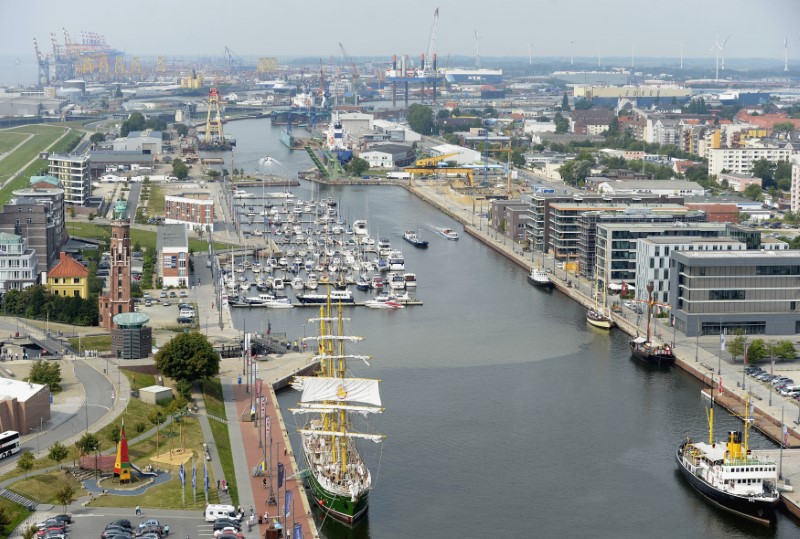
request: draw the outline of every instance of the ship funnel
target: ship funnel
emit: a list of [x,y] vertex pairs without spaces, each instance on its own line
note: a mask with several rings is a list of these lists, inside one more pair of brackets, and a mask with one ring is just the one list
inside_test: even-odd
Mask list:
[[729,459],[741,459],[745,458],[742,445],[742,433],[739,431],[729,431],[729,436],[727,444],[727,453]]

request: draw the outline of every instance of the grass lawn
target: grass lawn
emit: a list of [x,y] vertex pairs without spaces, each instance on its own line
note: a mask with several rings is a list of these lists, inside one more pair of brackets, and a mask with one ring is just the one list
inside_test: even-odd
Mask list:
[[107,335],[95,335],[80,337],[74,337],[69,339],[69,343],[72,348],[78,350],[86,350],[111,351],[111,334]]
[[[110,239],[110,225],[102,225],[89,222],[68,221],[66,226],[70,237],[74,236],[106,240]],[[142,248],[156,250],[157,235],[156,231],[139,229],[131,227],[131,241],[133,246],[138,242]],[[193,252],[204,252],[207,250],[208,242],[195,237],[190,237],[189,242],[189,249]],[[215,249],[222,250],[230,248],[231,244],[219,242],[215,242]]]
[[64,128],[59,127],[37,126],[24,126],[4,133],[9,132],[15,134],[35,134],[36,136],[24,143],[17,151],[0,161],[0,177],[6,177],[17,172],[21,169],[30,161],[38,156],[39,152],[43,151],[59,138],[65,132]]
[[27,135],[21,133],[7,132],[0,132],[0,154],[7,152],[25,139]]
[[147,217],[163,216],[165,209],[165,194],[163,185],[156,184],[151,182],[149,185],[150,187],[150,192],[147,207]]
[[[95,507],[134,507],[138,505],[147,508],[161,508],[182,509],[184,506],[181,493],[182,489],[178,476],[177,466],[172,467],[159,463],[152,463],[159,468],[166,469],[172,474],[172,478],[164,484],[149,489],[143,494],[136,496],[101,496],[88,505]],[[206,505],[203,487],[203,461],[199,458],[195,460],[197,468],[197,503],[194,503],[191,486],[191,464],[185,467],[187,474],[185,493],[185,508],[190,509],[202,509]],[[181,421],[186,448],[194,450],[196,455],[202,455],[203,436],[197,419],[185,417]],[[156,439],[153,438],[130,447],[131,461],[143,467],[150,462],[149,458],[156,454]],[[170,427],[162,430],[160,452],[164,453],[171,440],[173,447],[177,447],[179,425],[175,423],[172,427],[173,436],[169,438]],[[216,490],[216,481],[209,466],[209,503],[218,503],[219,499]]]
[[52,472],[20,480],[11,485],[8,489],[28,498],[43,504],[47,504],[60,505],[56,497],[57,492],[66,486],[72,486],[75,490],[77,495],[80,495],[81,486],[79,482],[70,474],[64,471],[54,471]]
[[0,507],[11,521],[4,529],[0,529],[0,539],[6,539],[13,530],[21,523],[31,515],[27,508],[4,498],[0,498]]
[[133,372],[126,369],[122,369],[122,373],[128,378],[132,390],[136,390],[154,385],[156,385],[156,379],[155,375],[138,372]]
[[[238,490],[235,478],[235,468],[230,443],[228,425],[209,418],[210,425],[223,471],[229,483],[229,491],[233,505],[238,506]],[[201,383],[206,408],[208,413],[222,418],[226,418],[220,379],[216,378],[205,380]]]

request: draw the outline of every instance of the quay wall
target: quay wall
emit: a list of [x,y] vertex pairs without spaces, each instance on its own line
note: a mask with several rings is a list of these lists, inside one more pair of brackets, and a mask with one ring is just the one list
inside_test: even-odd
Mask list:
[[[423,200],[462,224],[464,228],[464,232],[528,271],[532,270],[532,262],[520,253],[510,251],[501,240],[493,239],[487,232],[479,230],[468,222],[465,218],[424,191],[410,188],[405,183],[401,185]],[[781,443],[780,420],[773,412],[762,405],[752,403],[754,407],[755,423],[758,430],[777,443]],[[550,274],[556,289],[587,308],[591,307],[594,303],[593,299],[588,297],[572,286],[569,281]],[[711,386],[711,375],[694,365],[694,361],[681,357],[682,353],[675,349],[677,366],[702,381],[706,385]],[[723,406],[734,415],[742,416],[744,398],[731,389],[725,392],[725,398],[715,398],[715,402]],[[622,317],[618,317],[614,319],[618,328],[633,338],[638,335],[637,327]],[[786,425],[789,433],[788,447],[800,447],[800,436],[799,423],[795,422],[794,426]],[[713,369],[702,363],[698,363],[712,373]],[[751,393],[751,398],[761,399]],[[730,379],[730,386],[735,381]]]

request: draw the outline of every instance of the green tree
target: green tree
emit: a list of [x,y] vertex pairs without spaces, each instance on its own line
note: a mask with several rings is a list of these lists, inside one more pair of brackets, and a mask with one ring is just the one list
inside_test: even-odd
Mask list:
[[172,165],[173,175],[179,179],[179,180],[183,180],[187,178],[189,174],[189,168],[182,160],[178,159],[172,159]]
[[607,137],[615,137],[620,134],[619,123],[618,117],[615,116],[611,121],[607,130],[604,135]]
[[63,506],[65,514],[67,510],[67,507],[75,501],[76,497],[76,492],[74,488],[70,485],[66,485],[56,493],[56,500]]
[[749,184],[743,192],[743,196],[747,198],[755,201],[759,201],[764,199],[761,187],[756,184]]
[[370,167],[368,162],[361,158],[357,157],[353,157],[349,163],[347,168],[350,173],[355,176],[360,176],[369,170]]
[[121,433],[120,428],[116,428],[116,425],[107,435],[108,440],[110,441],[116,446],[119,442],[121,438]]
[[409,106],[407,113],[407,120],[411,129],[423,135],[428,135],[432,134],[434,122],[432,110],[427,106],[419,104],[413,104]]
[[61,462],[67,459],[69,455],[69,450],[59,440],[52,445],[48,454],[48,458],[55,463],[60,466]]
[[791,340],[782,340],[775,343],[773,350],[774,356],[782,360],[789,361],[795,360],[797,356],[797,352],[795,347]]
[[188,133],[188,128],[186,125],[182,124],[175,124],[175,129],[178,135],[182,136],[186,136]]
[[736,358],[743,355],[746,342],[746,338],[742,329],[737,328],[734,333],[735,336],[727,342],[726,347],[728,352],[731,356],[735,364]]
[[788,122],[778,122],[774,124],[772,130],[773,134],[782,133],[789,133],[795,129],[793,122],[786,121]]
[[0,508],[0,530],[5,530],[8,525],[11,524],[11,519],[7,512],[4,508]]
[[792,163],[789,161],[779,161],[776,165],[774,171],[774,179],[777,181],[784,179],[791,179],[792,169]]
[[30,374],[27,380],[34,383],[48,385],[52,393],[61,389],[60,384],[61,378],[60,365],[55,362],[46,361],[40,359],[35,362],[31,368]]
[[762,158],[753,162],[751,171],[754,176],[762,179],[762,183],[765,188],[773,181],[776,165],[764,158]]
[[37,535],[38,531],[38,527],[32,524],[22,531],[22,539],[34,539]]
[[564,111],[570,111],[569,100],[569,99],[566,93],[564,93],[561,104],[561,109]]
[[100,439],[94,434],[87,432],[74,444],[84,454],[88,455],[94,452],[95,456],[95,476],[97,476],[97,468],[98,464],[97,453],[100,447]]
[[17,468],[22,471],[23,471],[26,476],[28,472],[33,468],[35,462],[35,458],[30,450],[27,450],[22,453],[17,461]]
[[521,149],[517,148],[512,151],[511,157],[511,161],[514,166],[520,168],[524,167],[526,165],[526,161],[524,153]]
[[146,121],[143,115],[139,112],[134,112],[130,114],[127,120],[124,121],[121,126],[120,133],[122,137],[126,137],[132,131],[140,131],[144,129],[146,124]]
[[219,374],[220,355],[213,348],[211,344],[203,334],[196,332],[182,333],[175,336],[159,350],[155,358],[155,365],[161,373],[177,381],[183,380],[188,381],[200,380]]
[[569,121],[565,118],[558,112],[554,117],[554,121],[556,128],[556,134],[563,134],[568,132],[569,128]]
[[436,115],[437,119],[445,119],[450,118],[451,114],[449,110],[447,109],[440,109]]
[[90,137],[90,142],[93,144],[97,144],[104,141],[106,136],[102,133],[96,132],[97,133],[93,133]]
[[748,347],[747,352],[747,358],[749,363],[759,363],[771,356],[771,346],[762,339],[759,338],[752,341]]
[[138,434],[136,435],[144,433],[146,429],[146,424],[140,421],[134,424],[134,431]]

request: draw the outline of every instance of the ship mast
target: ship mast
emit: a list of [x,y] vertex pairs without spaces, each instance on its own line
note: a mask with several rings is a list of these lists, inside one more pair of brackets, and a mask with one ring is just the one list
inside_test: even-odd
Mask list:
[[[342,473],[346,473],[347,459],[347,448],[348,440],[346,436],[340,436],[338,440],[340,447],[339,453]],[[339,340],[339,349],[338,368],[336,374],[338,378],[345,378],[345,366],[346,368],[344,349],[344,340]],[[339,417],[339,432],[346,433],[347,425],[346,411],[342,409],[338,411]],[[343,336],[343,316],[341,303],[338,308],[338,335]]]
[[654,287],[653,282],[649,281],[646,288],[648,292],[647,320],[647,341],[649,342],[651,338],[651,323],[653,304],[652,295]]
[[711,383],[711,392],[710,407],[707,412],[707,416],[709,425],[709,445],[713,445],[713,433],[714,411],[714,377],[712,372]]

